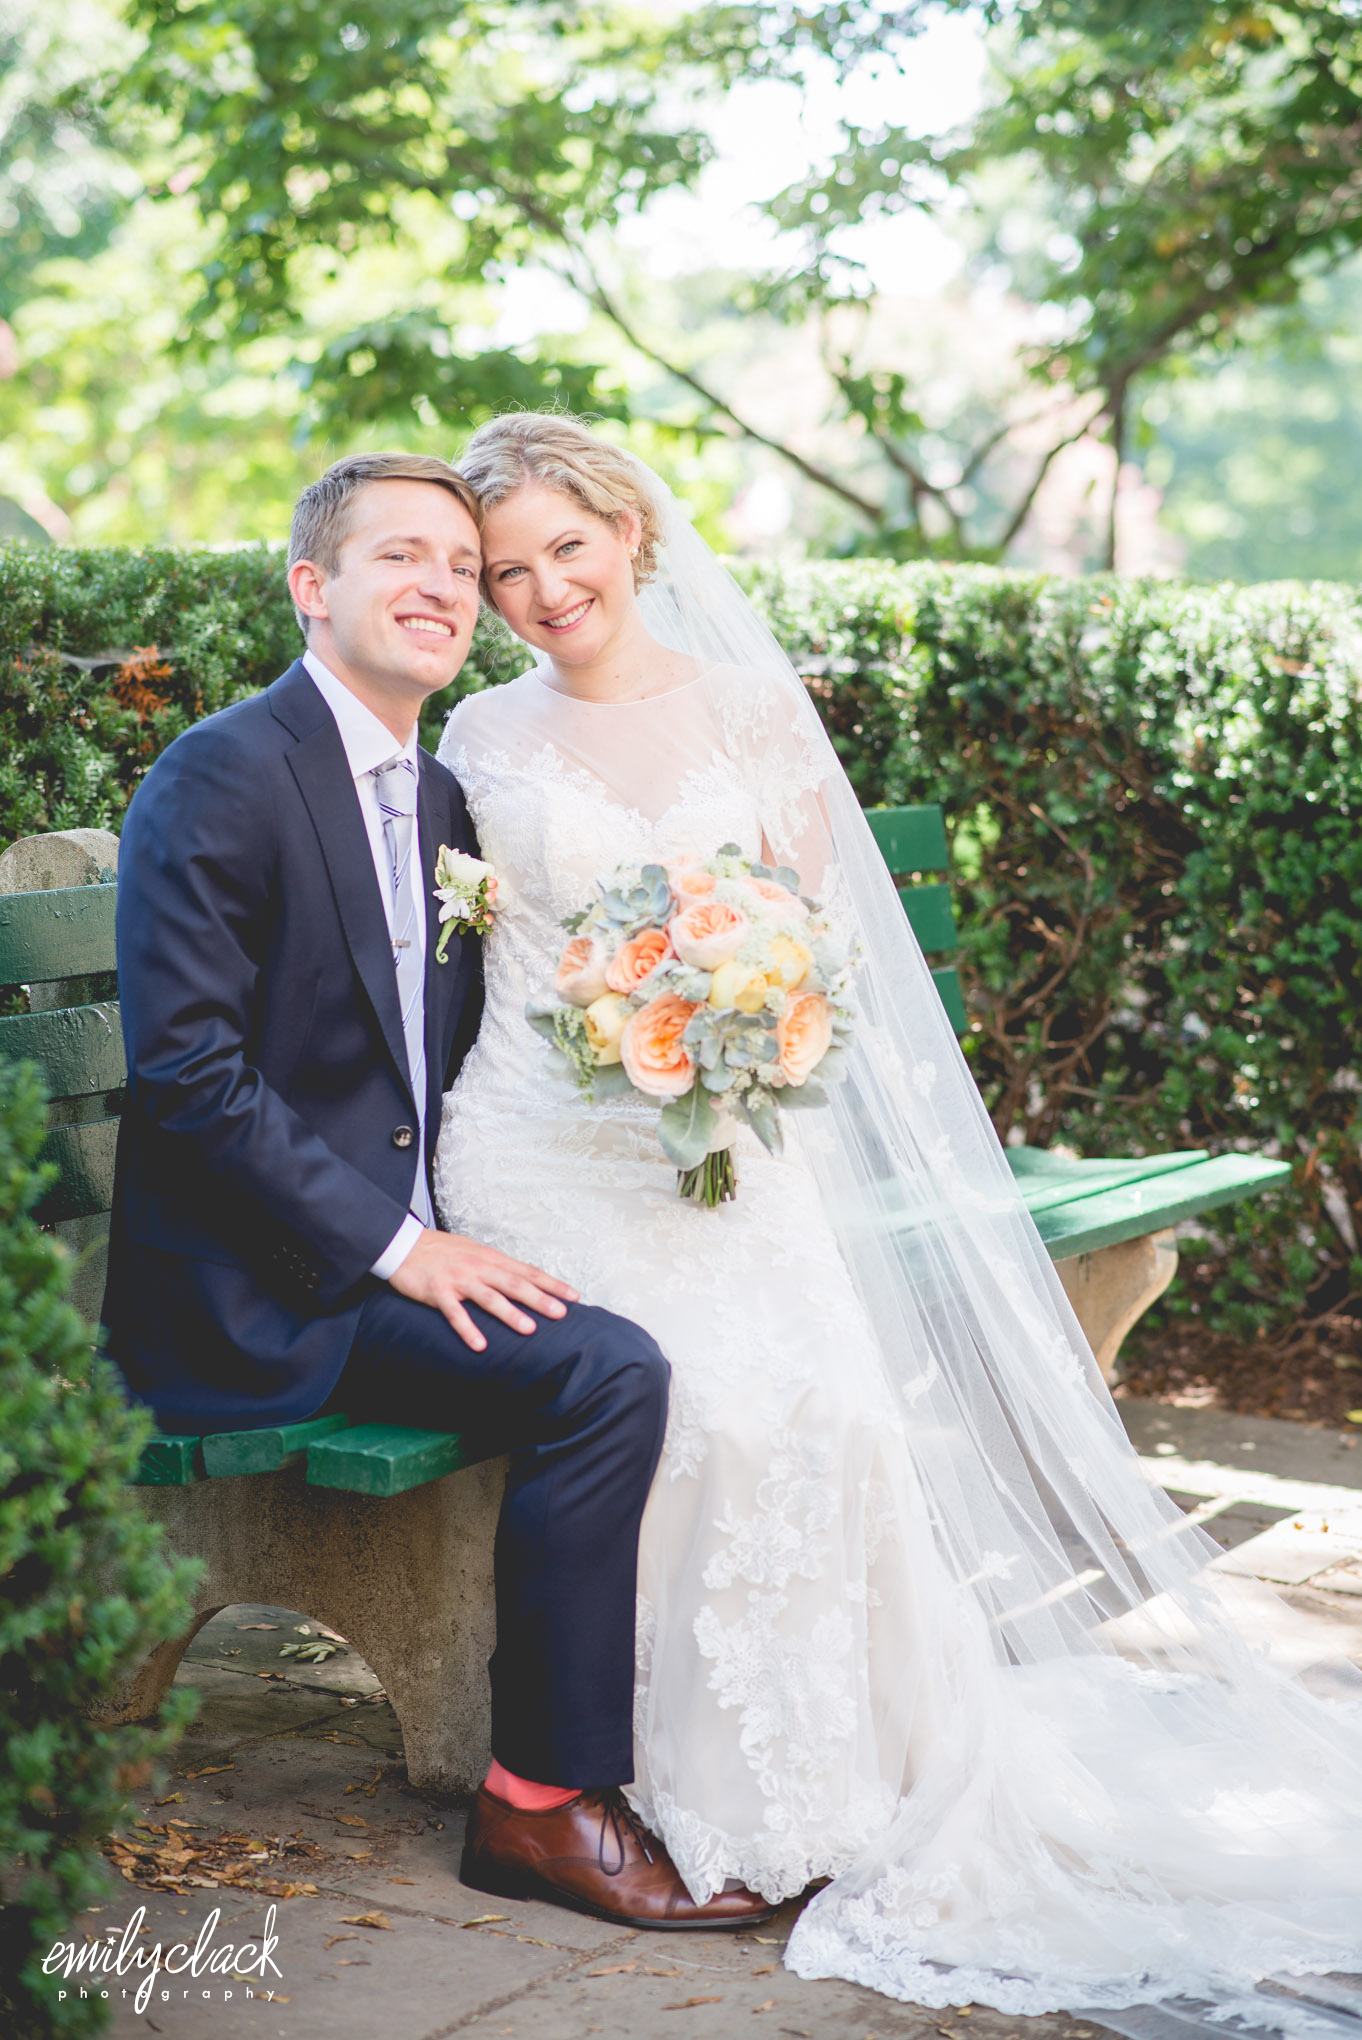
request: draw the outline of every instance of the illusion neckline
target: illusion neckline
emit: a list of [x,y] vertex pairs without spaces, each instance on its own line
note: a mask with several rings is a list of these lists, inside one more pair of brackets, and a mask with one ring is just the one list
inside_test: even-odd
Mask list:
[[554,687],[541,677],[540,669],[537,664],[528,669],[526,676],[534,681],[544,691],[563,701],[590,709],[599,708],[609,709],[639,706],[662,701],[687,691],[696,686],[712,672],[717,662],[711,662],[688,680],[674,687],[653,694],[626,698],[616,701],[605,701],[576,696]]

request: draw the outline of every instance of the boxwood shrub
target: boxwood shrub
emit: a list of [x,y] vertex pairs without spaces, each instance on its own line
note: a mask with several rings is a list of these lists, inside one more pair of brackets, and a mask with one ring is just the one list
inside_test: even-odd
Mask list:
[[[848,562],[740,572],[803,672],[863,803],[943,802],[951,831],[971,1025],[967,1050],[1002,1137],[1096,1153],[1241,1148],[1287,1157],[1297,1166],[1293,1191],[1216,1213],[1217,1277],[1204,1302],[1214,1323],[1240,1333],[1342,1307],[1362,1286],[1358,1095],[1362,1087],[1362,605],[1353,589],[1330,584],[1237,586],[1042,577],[974,567]],[[0,549],[0,837],[118,819],[146,764],[188,721],[275,677],[299,645],[276,551],[48,550]],[[483,628],[459,688],[489,684],[516,671],[523,658],[500,630]]]
[[43,1973],[43,1960],[70,1932],[72,1914],[109,1894],[109,1877],[96,1846],[192,1713],[192,1694],[173,1689],[158,1727],[106,1725],[93,1717],[122,1678],[156,1645],[189,1627],[197,1564],[165,1556],[160,1527],[145,1516],[127,1485],[151,1422],[127,1406],[110,1364],[92,1356],[90,1331],[64,1296],[71,1267],[64,1250],[31,1216],[50,1173],[35,1162],[45,1125],[44,1097],[34,1068],[0,1064],[0,2030],[11,2040],[76,2040],[105,2026],[110,2004]]

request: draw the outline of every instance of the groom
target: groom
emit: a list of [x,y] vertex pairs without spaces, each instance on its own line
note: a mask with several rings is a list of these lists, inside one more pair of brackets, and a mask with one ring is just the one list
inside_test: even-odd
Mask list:
[[498,1643],[491,1664],[493,1766],[469,1822],[463,1878],[503,1896],[542,1896],[633,1926],[741,1926],[767,1913],[741,1888],[695,1906],[662,1847],[639,1826],[617,1788],[631,1778],[636,1537],[665,1424],[668,1364],[639,1327],[581,1302],[564,1282],[474,1240],[436,1230],[431,1164],[442,1099],[476,1033],[481,1004],[480,942],[465,931],[438,961],[434,866],[440,845],[477,852],[460,786],[415,740],[420,708],[459,674],[476,620],[481,559],[476,497],[454,468],[433,456],[361,455],[337,462],[296,505],[288,579],[307,649],[275,684],[186,731],[155,763],[130,806],[119,856],[118,959],[130,1085],[119,1145],[104,1323],[130,1392],[168,1431],[199,1432],[299,1421],[329,1405],[358,1418],[471,1431],[510,1445],[511,1462],[495,1547]]

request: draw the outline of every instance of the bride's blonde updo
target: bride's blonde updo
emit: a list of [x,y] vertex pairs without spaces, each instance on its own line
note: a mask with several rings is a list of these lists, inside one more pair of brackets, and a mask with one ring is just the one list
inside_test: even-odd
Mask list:
[[524,412],[502,415],[479,428],[465,450],[457,470],[476,492],[484,514],[507,499],[529,478],[575,500],[590,513],[618,527],[624,512],[633,511],[643,527],[633,564],[636,587],[653,576],[662,535],[659,512],[636,463],[624,452],[594,435],[586,425],[572,415]]

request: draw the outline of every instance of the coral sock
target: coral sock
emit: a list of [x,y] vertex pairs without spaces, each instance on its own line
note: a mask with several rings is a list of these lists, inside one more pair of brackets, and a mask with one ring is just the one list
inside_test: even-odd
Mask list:
[[485,1782],[485,1789],[520,1810],[537,1812],[551,1810],[567,1803],[579,1795],[579,1788],[560,1788],[523,1779],[509,1772],[494,1757]]

